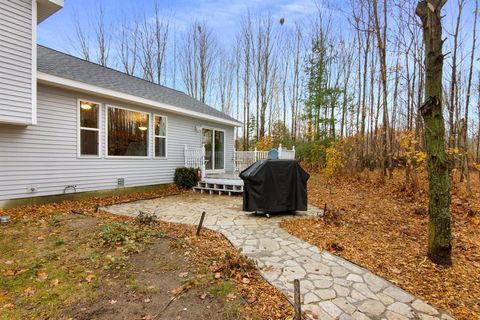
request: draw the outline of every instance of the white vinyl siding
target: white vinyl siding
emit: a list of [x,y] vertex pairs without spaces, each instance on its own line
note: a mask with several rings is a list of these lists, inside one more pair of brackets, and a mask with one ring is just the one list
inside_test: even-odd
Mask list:
[[36,92],[34,84],[36,80],[36,51],[35,37],[36,19],[36,1],[28,0],[0,0],[0,123],[31,124],[35,122],[35,106]]
[[[210,122],[182,115],[129,105],[107,99],[43,85],[38,85],[38,125],[26,127],[12,126],[0,126],[0,200],[38,196],[62,194],[66,185],[77,185],[77,192],[111,189],[117,188],[117,178],[125,178],[125,187],[172,183],[175,168],[184,166],[184,146],[201,148],[201,134],[196,127],[214,127],[225,130],[226,164],[226,172],[233,172],[234,127]],[[160,113],[168,118],[167,138],[168,142],[167,159],[153,157],[153,133],[149,135],[150,157],[133,159],[118,157],[112,158],[106,156],[106,130],[100,130],[100,158],[78,158],[77,153],[77,113],[78,99],[100,103],[100,121],[102,128],[106,120],[106,105],[112,105],[148,113],[152,115]],[[27,191],[30,186],[36,187],[38,191],[34,193]]]

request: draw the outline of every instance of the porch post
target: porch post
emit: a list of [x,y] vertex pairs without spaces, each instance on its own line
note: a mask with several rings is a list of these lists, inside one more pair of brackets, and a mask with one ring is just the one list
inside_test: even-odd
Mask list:
[[278,154],[278,158],[281,159],[282,159],[282,144],[279,144]]
[[184,147],[184,166],[187,167],[188,167],[187,156],[187,144],[185,144]]
[[234,152],[233,157],[233,162],[234,162],[233,164],[234,172],[236,172],[238,168],[237,167],[237,163],[236,158],[237,154],[235,146],[233,152]]
[[206,171],[205,162],[205,144],[202,144],[202,148],[201,163],[201,175],[203,179],[205,176],[205,169]]
[[258,161],[257,160],[257,147],[255,147],[254,152],[254,162]]
[[295,146],[292,147],[293,155],[293,159],[296,159],[296,155]]

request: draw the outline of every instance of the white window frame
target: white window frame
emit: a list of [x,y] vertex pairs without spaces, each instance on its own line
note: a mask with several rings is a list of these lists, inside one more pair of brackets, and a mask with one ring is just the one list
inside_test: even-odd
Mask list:
[[[154,159],[168,159],[168,117],[163,115],[154,113],[152,116],[153,124],[152,135],[153,133],[153,153],[152,155]],[[166,124],[165,123],[166,128],[165,132],[165,136],[157,135],[156,136],[155,129],[155,123],[156,117],[160,117],[165,120]],[[156,143],[156,138],[165,138],[165,156],[163,157],[157,157],[155,153]]]
[[[152,120],[151,122],[152,115],[151,113],[133,109],[129,108],[106,104],[105,115],[105,157],[113,159],[151,159],[151,142]],[[108,132],[109,108],[121,109],[123,110],[140,113],[148,115],[149,119],[148,121],[147,152],[147,156],[113,156],[109,155],[108,148]]]
[[[89,99],[85,99],[79,98],[77,101],[77,158],[84,158],[88,159],[97,158],[101,158],[102,152],[102,147],[101,149],[102,144],[101,127],[102,125],[101,120],[102,104],[98,102]],[[98,111],[97,128],[82,127],[80,126],[81,122],[81,116],[80,112],[81,108],[81,102],[93,103],[98,105]],[[98,146],[97,147],[97,155],[81,155],[81,130],[96,131],[98,135],[97,142]]]
[[[215,146],[215,131],[220,131],[224,133],[224,168],[222,169],[206,169],[206,171],[213,173],[222,173],[226,172],[226,130],[215,127],[207,126],[201,126],[200,137],[200,144],[203,145],[203,129],[213,130],[212,131],[212,150],[214,150]],[[212,167],[213,168],[214,167],[214,163],[213,162]]]

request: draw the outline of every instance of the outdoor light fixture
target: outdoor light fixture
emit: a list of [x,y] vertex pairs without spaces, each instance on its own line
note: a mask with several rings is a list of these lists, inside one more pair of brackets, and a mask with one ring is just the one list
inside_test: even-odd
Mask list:
[[141,126],[137,128],[142,131],[147,131],[148,128],[144,126]]
[[91,110],[92,108],[92,106],[90,104],[83,102],[81,104],[81,109],[86,110]]

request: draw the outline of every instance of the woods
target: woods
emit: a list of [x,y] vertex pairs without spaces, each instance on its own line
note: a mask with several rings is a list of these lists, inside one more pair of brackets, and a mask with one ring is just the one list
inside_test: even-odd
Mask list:
[[296,146],[298,158],[313,170],[327,168],[327,172],[358,173],[364,170],[378,170],[379,181],[392,178],[396,168],[404,168],[406,185],[415,188],[418,173],[425,168],[430,174],[431,203],[429,210],[433,222],[429,229],[429,257],[442,264],[450,264],[450,247],[449,186],[457,180],[466,182],[466,192],[471,192],[470,173],[480,167],[480,70],[475,66],[478,59],[477,40],[478,0],[473,1],[351,0],[343,7],[325,0],[318,2],[308,18],[300,19],[269,12],[238,12],[240,18],[233,38],[225,40],[220,29],[212,27],[209,21],[192,21],[182,26],[176,25],[175,14],[167,12],[157,3],[153,4],[153,18],[145,13],[123,14],[121,24],[108,20],[102,7],[95,11],[95,24],[83,25],[75,17],[74,51],[83,58],[180,90],[235,117],[244,123],[236,132],[236,149],[245,150],[282,143],[286,147]]

